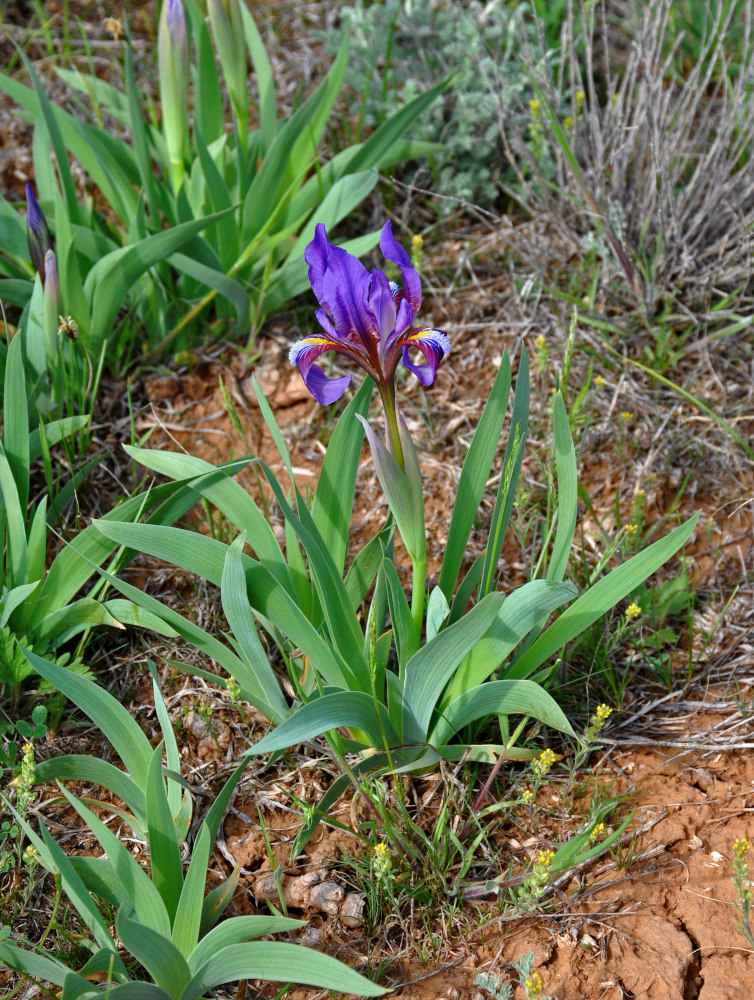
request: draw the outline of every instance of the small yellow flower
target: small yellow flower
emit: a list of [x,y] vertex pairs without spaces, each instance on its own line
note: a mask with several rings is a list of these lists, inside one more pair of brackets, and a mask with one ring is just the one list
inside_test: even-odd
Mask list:
[[602,838],[605,832],[605,825],[602,821],[593,828],[590,834],[590,842],[596,842]]
[[630,411],[621,411],[620,416],[626,423],[631,423],[634,419],[634,414]]
[[24,755],[34,755],[34,748],[33,743],[27,742],[23,744],[22,750]]
[[374,847],[372,863],[375,875],[379,880],[384,880],[389,876],[392,866],[392,861],[388,846],[382,841]]
[[642,488],[638,488],[635,493],[635,499],[640,500],[644,499],[646,495],[646,491]]
[[574,121],[571,116],[565,116],[563,120],[563,125],[566,129],[570,129],[573,127]]
[[532,972],[530,976],[526,979],[525,984],[526,994],[527,1000],[535,1000],[541,992],[543,985],[540,975],[536,972]]
[[737,838],[733,846],[734,855],[740,860],[746,857],[749,851],[750,847],[748,840],[745,838]]
[[547,850],[543,851],[540,851],[536,862],[536,867],[543,869],[549,869],[550,866],[554,858],[554,852],[551,850]]
[[599,388],[603,387],[605,385],[605,381],[604,377],[599,373],[594,380],[595,385]]
[[533,791],[528,788],[522,791],[521,797],[524,803],[528,805],[532,802],[533,796]]
[[423,266],[423,252],[424,240],[422,235],[418,233],[412,236],[411,243],[411,265],[416,271],[421,271]]
[[546,338],[542,333],[535,338],[535,345],[538,350],[543,350],[546,346]]
[[585,730],[583,739],[586,744],[591,744],[600,732],[604,726],[606,721],[612,713],[613,709],[608,705],[603,703],[598,706],[596,711],[590,718],[589,723]]
[[533,116],[538,117],[540,106],[538,99],[530,99],[529,102],[529,106]]
[[580,107],[584,100],[586,95],[584,89],[579,89],[575,94],[576,102],[578,107]]
[[628,536],[632,536],[636,534],[639,530],[638,525],[633,523],[630,523],[625,526],[625,532]]
[[542,778],[550,771],[557,758],[556,754],[549,748],[545,750],[536,758],[531,762],[531,766],[538,777]]
[[627,608],[625,614],[627,621],[631,621],[636,618],[641,614],[642,610],[640,606],[636,602],[632,602]]

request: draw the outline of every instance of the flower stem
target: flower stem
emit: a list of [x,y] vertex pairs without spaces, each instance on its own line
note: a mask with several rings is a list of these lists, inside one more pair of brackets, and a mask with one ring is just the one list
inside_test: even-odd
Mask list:
[[412,561],[412,594],[411,613],[417,630],[417,634],[421,636],[423,623],[424,613],[426,578],[426,552],[423,557]]
[[395,386],[393,381],[378,383],[378,387],[383,404],[390,440],[391,450],[401,470],[405,471],[405,464],[402,443],[400,437],[396,407]]

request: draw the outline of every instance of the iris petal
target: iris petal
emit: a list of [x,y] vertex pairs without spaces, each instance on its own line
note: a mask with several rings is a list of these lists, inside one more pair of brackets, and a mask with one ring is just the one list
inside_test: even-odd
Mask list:
[[[432,329],[427,329],[411,333],[402,340],[402,358],[404,366],[413,372],[424,386],[429,386],[433,382],[439,365],[443,358],[449,353],[450,345],[447,337],[443,331]],[[416,347],[425,356],[427,364],[422,365],[415,365],[410,362],[409,348],[412,346]]]
[[387,338],[395,331],[397,314],[396,303],[389,282],[383,273],[375,269],[371,274],[367,296],[368,310],[374,322],[374,332],[379,338],[380,344],[386,343]]
[[358,339],[364,344],[369,329],[366,305],[369,283],[369,272],[359,260],[341,248],[333,248],[327,262],[327,267],[322,280],[322,287],[327,304],[325,308],[341,335],[352,341]]
[[319,365],[314,364],[316,358],[329,351],[341,349],[341,344],[325,336],[314,336],[299,341],[292,346],[289,353],[289,362],[298,366],[303,379],[309,391],[320,404],[328,405],[341,397],[352,380],[350,376],[331,378],[327,377]]
[[321,306],[329,312],[331,312],[326,301],[323,286],[323,279],[327,266],[327,262],[330,252],[334,249],[328,240],[324,224],[320,223],[316,225],[314,238],[307,246],[304,253],[304,259],[309,266],[308,273],[309,280],[315,295]]
[[385,340],[383,347],[383,355],[388,356],[396,344],[411,326],[414,320],[414,314],[413,310],[406,299],[401,299],[399,305],[395,324],[395,328]]
[[388,220],[381,231],[380,248],[384,257],[397,265],[401,271],[403,287],[401,291],[416,315],[421,305],[421,283],[418,273],[411,265],[410,257],[404,248],[393,238],[391,224]]

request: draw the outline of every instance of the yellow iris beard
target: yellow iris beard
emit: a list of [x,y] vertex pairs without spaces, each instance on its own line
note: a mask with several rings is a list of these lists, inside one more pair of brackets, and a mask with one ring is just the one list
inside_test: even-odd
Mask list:
[[303,342],[308,345],[319,345],[332,346],[337,348],[342,346],[326,338],[320,337],[310,337],[304,339]]

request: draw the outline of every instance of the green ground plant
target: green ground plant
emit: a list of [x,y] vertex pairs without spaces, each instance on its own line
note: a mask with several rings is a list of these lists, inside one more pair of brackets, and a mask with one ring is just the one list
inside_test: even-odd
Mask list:
[[[73,687],[130,768],[130,777],[105,761],[86,756],[61,758],[36,767],[37,781],[59,776],[73,780],[100,781],[134,809],[124,817],[136,835],[145,838],[151,863],[149,874],[98,814],[103,801],[92,802],[93,809],[61,785],[61,793],[104,852],[101,856],[67,856],[42,823],[40,837],[20,811],[3,798],[4,804],[28,839],[40,864],[57,879],[91,936],[81,942],[91,954],[81,968],[74,968],[34,945],[5,925],[0,932],[0,958],[7,967],[39,984],[48,983],[62,988],[61,998],[117,997],[162,1000],[198,1000],[219,985],[243,979],[264,979],[299,983],[366,996],[380,996],[386,991],[333,958],[293,944],[250,940],[302,927],[302,922],[278,916],[239,915],[218,922],[231,900],[238,877],[237,869],[226,882],[205,895],[209,861],[218,828],[237,780],[227,782],[200,825],[185,872],[180,849],[191,820],[191,798],[180,772],[180,759],[165,706],[155,681],[155,704],[165,738],[153,749],[129,713],[117,700],[87,680],[78,678]],[[29,653],[30,663],[66,686],[74,676]],[[114,929],[95,900],[110,906],[115,914]],[[108,805],[107,810],[123,815],[120,807]]]
[[[442,759],[531,759],[539,752],[518,742],[524,725],[508,729],[511,714],[536,719],[569,734],[570,724],[543,685],[552,673],[550,658],[620,601],[679,548],[694,529],[696,518],[609,573],[580,594],[564,580],[575,526],[577,497],[575,457],[565,406],[557,394],[553,408],[559,503],[545,575],[506,595],[498,590],[497,562],[513,504],[526,434],[528,407],[528,370],[522,358],[500,485],[486,551],[458,584],[467,541],[497,448],[507,408],[511,380],[510,365],[505,355],[463,468],[439,582],[427,599],[424,591],[423,502],[418,460],[411,438],[401,430],[405,474],[369,431],[374,460],[395,521],[413,565],[414,585],[411,606],[402,590],[394,560],[392,521],[362,549],[343,578],[357,467],[364,432],[356,416],[367,412],[373,386],[367,380],[342,415],[332,436],[311,506],[300,495],[281,434],[261,393],[258,400],[294,487],[295,508],[267,466],[260,463],[287,523],[286,555],[253,500],[229,478],[202,493],[243,533],[230,545],[182,529],[96,522],[109,539],[181,565],[220,586],[224,610],[233,633],[234,655],[247,658],[248,696],[277,727],[249,750],[252,755],[281,750],[326,732],[344,772],[319,804],[307,834],[358,772],[424,769]],[[221,664],[229,649],[136,589],[118,581],[123,594],[156,615],[205,652],[215,649]],[[207,464],[183,455],[129,449],[130,456],[169,477],[210,471]],[[253,623],[255,617],[276,647],[297,697],[288,705]],[[474,745],[459,737],[472,722],[500,716],[502,742]],[[344,762],[347,751],[361,751],[362,758],[353,770]],[[570,607],[545,629],[552,612],[570,601]],[[255,556],[242,553],[248,539]],[[348,735],[336,737],[333,730],[345,727]]]
[[[83,671],[82,651],[92,629],[107,626],[120,629],[139,620],[165,632],[165,625],[125,599],[104,600],[103,586],[99,580],[86,596],[79,595],[99,567],[107,563],[112,572],[121,568],[135,555],[107,541],[91,525],[78,532],[51,560],[48,555],[49,543],[59,518],[100,457],[91,459],[62,484],[54,471],[53,448],[90,424],[90,415],[80,414],[50,420],[41,418],[38,387],[25,369],[24,356],[28,333],[22,329],[9,341],[4,374],[3,424],[0,440],[0,691],[16,712],[25,682],[34,674],[20,648],[25,645],[41,656],[55,656],[60,664]],[[117,518],[147,516],[168,524],[183,516],[198,499],[188,483],[174,483],[126,499],[117,507]],[[41,461],[45,475],[46,489],[37,500],[32,491],[32,468]]]

